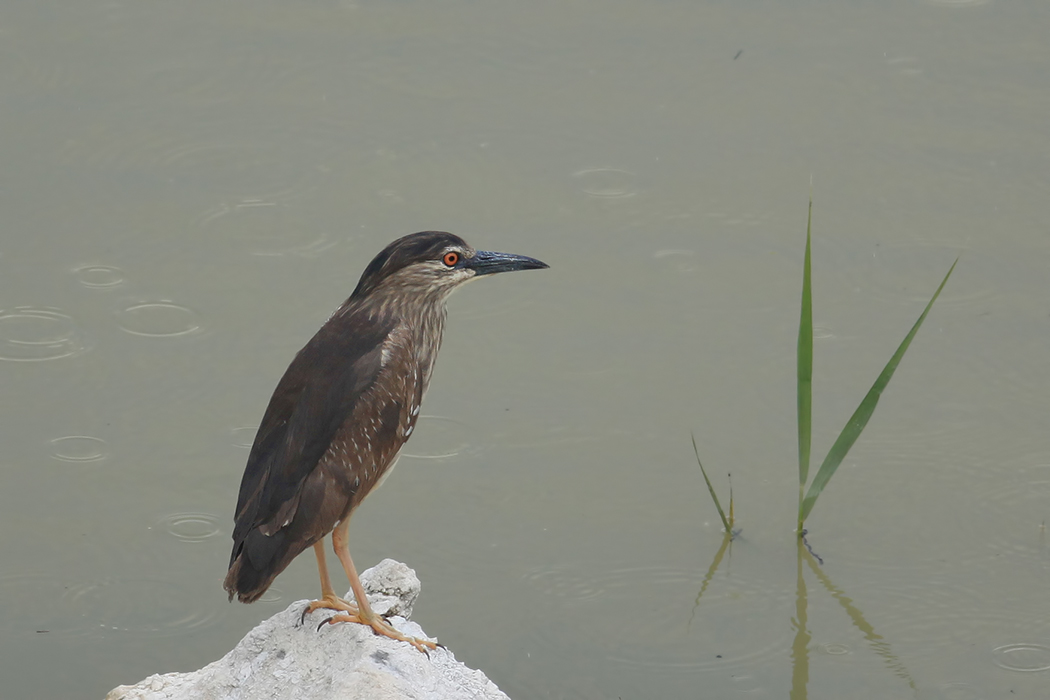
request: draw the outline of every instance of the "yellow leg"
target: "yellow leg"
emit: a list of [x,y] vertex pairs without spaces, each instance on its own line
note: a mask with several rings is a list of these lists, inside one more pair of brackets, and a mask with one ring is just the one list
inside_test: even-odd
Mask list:
[[421,652],[429,654],[429,650],[434,649],[438,646],[435,642],[419,639],[405,635],[395,629],[385,620],[372,611],[350,555],[347,536],[349,517],[337,524],[332,534],[334,550],[343,567],[351,586],[357,605],[355,611],[347,610],[327,620],[330,625],[339,622],[355,622],[369,626],[378,634],[409,643]]
[[306,615],[318,609],[330,609],[356,615],[358,611],[357,606],[338,597],[335,593],[331,583],[327,568],[324,550],[324,544],[323,539],[314,544],[314,550],[317,561],[322,595],[321,599],[310,602],[302,614],[300,624],[305,620]]

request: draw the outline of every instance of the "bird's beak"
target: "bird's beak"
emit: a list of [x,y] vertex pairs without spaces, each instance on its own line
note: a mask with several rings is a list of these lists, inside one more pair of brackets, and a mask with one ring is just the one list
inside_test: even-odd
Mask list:
[[548,265],[538,260],[524,256],[479,250],[465,263],[465,267],[474,270],[476,276],[491,274],[510,271],[548,268]]

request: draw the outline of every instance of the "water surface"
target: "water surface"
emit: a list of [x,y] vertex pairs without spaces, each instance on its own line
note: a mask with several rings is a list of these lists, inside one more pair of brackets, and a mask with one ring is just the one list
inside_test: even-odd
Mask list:
[[[479,247],[537,256],[552,269],[472,284],[451,298],[448,332],[422,419],[395,474],[355,516],[350,538],[362,568],[390,555],[415,567],[425,586],[415,614],[422,626],[515,698],[929,698],[1042,697],[1050,679],[1048,410],[1050,115],[1050,11],[1043,2],[741,3],[704,2],[356,3],[59,3],[0,2],[0,386],[0,670],[5,698],[95,697],[156,672],[197,669],[222,655],[261,619],[318,590],[312,558],[297,559],[257,605],[228,604],[222,589],[238,481],[266,401],[289,359],[353,288],[366,262],[393,237],[423,229],[452,229]],[[799,559],[791,532],[795,505],[794,351],[807,199],[813,191],[816,348],[814,456],[821,457],[955,258],[961,261],[871,422],[807,523],[823,569]],[[723,539],[692,454],[691,431],[720,490],[732,482],[742,538],[712,568]]]

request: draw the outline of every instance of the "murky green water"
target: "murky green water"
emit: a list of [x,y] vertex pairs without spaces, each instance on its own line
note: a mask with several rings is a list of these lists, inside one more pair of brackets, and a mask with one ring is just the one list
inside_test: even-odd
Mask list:
[[[1050,514],[1050,440],[1047,436],[1050,323],[1050,42],[1050,10],[1042,2],[754,3],[280,3],[0,2],[0,680],[3,698],[92,698],[156,672],[197,669],[222,655],[259,620],[319,589],[311,557],[296,560],[259,604],[228,604],[222,590],[237,486],[262,409],[289,359],[353,288],[364,265],[391,238],[420,229],[452,229],[479,247],[538,256],[552,270],[492,279],[457,292],[425,414],[396,472],[354,517],[350,545],[362,569],[389,555],[413,565],[425,584],[415,619],[514,698],[1043,698],[1050,678],[1050,559],[1044,525]],[[862,437],[807,523],[824,568],[799,560],[791,533],[795,507],[794,348],[809,179],[814,191],[815,457],[821,457],[957,255],[961,262]],[[713,566],[723,540],[692,454],[691,430],[720,489],[731,479],[743,538]]]

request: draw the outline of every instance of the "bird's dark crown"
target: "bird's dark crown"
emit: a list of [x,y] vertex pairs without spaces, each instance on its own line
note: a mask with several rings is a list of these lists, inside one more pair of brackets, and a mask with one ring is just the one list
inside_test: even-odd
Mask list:
[[435,231],[425,231],[404,236],[388,244],[366,267],[351,298],[367,293],[382,280],[414,263],[439,260],[444,252],[451,248],[461,251],[468,256],[473,255],[474,250],[459,236],[447,232]]

